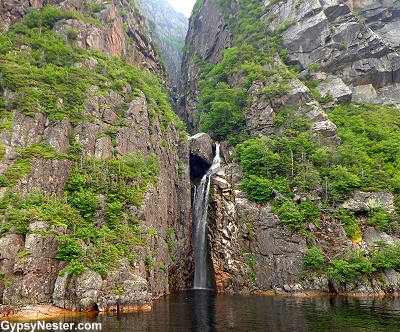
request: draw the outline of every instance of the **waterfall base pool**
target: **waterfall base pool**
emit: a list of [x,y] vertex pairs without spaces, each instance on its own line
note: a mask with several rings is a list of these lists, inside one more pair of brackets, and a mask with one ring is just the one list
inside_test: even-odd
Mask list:
[[102,323],[102,331],[112,332],[145,331],[158,331],[181,332],[196,331],[200,332],[213,331],[256,331],[281,332],[366,331],[370,332],[391,331],[400,331],[400,298],[393,297],[379,298],[363,297],[365,298],[334,296],[307,298],[285,297],[271,297],[255,295],[239,295],[217,294],[211,291],[199,290],[189,290],[170,294],[154,302],[154,307],[152,311],[120,314],[102,314],[87,316],[67,317],[64,322],[98,322]]

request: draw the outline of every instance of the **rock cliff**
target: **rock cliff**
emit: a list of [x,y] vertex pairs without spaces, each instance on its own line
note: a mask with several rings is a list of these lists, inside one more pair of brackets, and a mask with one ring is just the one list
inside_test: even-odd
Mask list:
[[[19,55],[2,59],[2,73],[12,80],[4,79],[1,83],[1,176],[2,226],[0,242],[1,264],[0,297],[3,311],[31,304],[51,304],[71,310],[128,310],[151,307],[151,300],[167,293],[172,289],[185,288],[187,275],[185,260],[190,249],[190,224],[189,150],[182,124],[174,114],[169,104],[167,76],[141,15],[133,1],[2,1],[0,7],[4,38],[15,41],[4,53]],[[27,63],[36,74],[28,79]]]
[[162,1],[146,0],[146,8],[139,7],[140,11],[148,18],[149,27],[153,37],[158,46],[160,47],[166,67],[171,79],[172,86],[178,86],[180,74],[180,66],[182,58],[182,51],[187,30],[188,24],[188,19],[181,13],[176,12],[167,1]]
[[[288,179],[296,177],[295,159],[292,148],[283,153],[286,143],[302,132],[301,126],[287,128],[285,122],[301,118],[307,119],[307,142],[317,141],[318,146],[334,156],[341,148],[342,141],[332,115],[338,107],[349,111],[365,103],[398,104],[399,62],[396,40],[398,25],[398,10],[396,1],[371,2],[352,1],[231,1],[206,0],[197,2],[190,20],[182,66],[179,114],[194,134],[203,128],[216,139],[221,140],[222,168],[214,177],[209,210],[209,244],[219,291],[242,292],[306,293],[313,290],[328,292],[384,294],[399,292],[399,267],[377,263],[376,258],[388,248],[398,248],[399,232],[371,221],[376,210],[387,216],[397,225],[398,191],[383,187],[352,191],[326,205],[329,190],[327,180],[314,186],[311,178],[315,175],[304,149],[298,160],[305,170],[303,174],[307,189],[301,189],[295,180],[287,193],[281,182],[272,185],[270,181],[285,181],[275,174],[281,174]],[[303,203],[318,206],[318,222],[295,212]],[[235,99],[244,90],[248,103],[241,109],[242,119],[234,111]],[[220,131],[231,119],[224,113],[239,120],[225,131]],[[288,167],[286,174],[279,169],[280,161],[286,158]],[[305,220],[301,230],[288,222],[288,216],[295,223]],[[202,148],[204,156],[212,152],[206,143]],[[249,154],[244,162],[240,154],[245,149]],[[356,263],[367,267],[363,272],[354,267]],[[394,119],[399,119],[398,111],[393,108]],[[293,207],[290,212],[284,210],[283,205]],[[328,270],[317,269],[321,265],[329,266]],[[350,237],[352,226],[358,228]],[[339,167],[333,162],[326,167]],[[269,193],[264,192],[269,185],[272,189]],[[259,146],[268,141],[264,150]],[[376,109],[381,106],[364,106]]]

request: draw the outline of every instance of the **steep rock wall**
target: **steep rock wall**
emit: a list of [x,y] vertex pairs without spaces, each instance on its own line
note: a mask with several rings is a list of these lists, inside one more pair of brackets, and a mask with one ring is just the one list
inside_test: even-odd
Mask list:
[[[85,1],[85,2],[74,0],[61,0],[47,1],[43,0],[27,1],[3,1],[0,5],[1,14],[0,19],[4,30],[7,31],[10,25],[19,21],[27,14],[31,8],[36,9],[40,9],[47,5],[52,5],[56,6],[62,10],[74,10],[85,13],[87,15],[92,15],[101,22],[102,25],[90,24],[77,20],[69,20],[66,22],[61,22],[55,30],[62,34],[67,27],[71,27],[79,31],[76,45],[88,49],[101,51],[111,56],[123,56],[138,67],[143,65],[149,69],[162,75],[166,75],[152,41],[150,33],[144,28],[145,24],[145,18],[138,12],[133,7],[129,0],[121,0],[112,4],[104,3],[94,10],[92,6],[99,3],[95,0]],[[128,42],[128,37],[133,39],[134,43]]]
[[[364,280],[340,283],[323,274],[304,275],[304,259],[308,247],[316,245],[328,254],[330,260],[340,257],[349,249],[369,253],[376,249],[374,242],[398,243],[399,239],[363,224],[359,240],[352,242],[346,234],[343,224],[328,211],[324,211],[317,227],[311,223],[306,228],[307,236],[289,230],[273,211],[271,203],[257,204],[249,199],[240,189],[243,179],[243,168],[232,159],[232,150],[223,143],[221,147],[223,161],[221,171],[214,177],[209,212],[209,243],[219,291],[240,292],[256,291],[293,294],[313,290],[327,292],[388,294],[399,291],[399,273],[392,269],[385,269]],[[397,8],[396,1],[381,2],[305,1],[265,1],[261,20],[268,22],[268,30],[282,31],[281,46],[288,51],[287,63],[299,66],[300,78],[314,79],[320,83],[318,90],[324,97],[328,94],[333,98],[326,108],[338,103],[347,104],[352,101],[365,102],[398,102],[398,81],[399,57],[388,36],[377,28],[385,25],[381,22],[391,22],[396,26]],[[203,73],[193,57],[212,65],[221,62],[223,50],[233,45],[235,37],[230,34],[224,17],[234,22],[237,18],[237,3],[233,1],[223,15],[216,2],[206,0],[191,19],[186,44],[187,52],[183,62],[181,84],[180,115],[194,133],[199,129],[196,121],[200,90],[197,85]],[[244,116],[250,136],[257,137],[283,134],[274,122],[280,111],[286,107],[294,109],[297,116],[302,115],[308,118],[312,124],[313,133],[318,136],[323,146],[333,150],[339,143],[336,126],[308,88],[297,78],[288,79],[289,88],[284,93],[268,98],[261,98],[259,92],[279,81],[281,73],[255,83],[247,90],[251,103]],[[384,191],[377,193],[356,193],[340,207],[361,213],[370,209],[366,202],[378,205],[390,210],[393,203],[391,195]],[[240,75],[234,74],[224,81],[236,88],[242,83]],[[320,201],[322,197],[302,197],[295,194],[293,200],[299,201],[308,199]],[[283,62],[277,57],[272,61],[275,69]],[[273,68],[269,61],[262,65],[268,69]],[[266,28],[266,37],[271,37]]]
[[[145,15],[148,20],[149,27],[154,39],[161,50],[166,67],[170,77],[172,86],[178,86],[180,74],[180,68],[182,57],[182,50],[188,26],[188,19],[181,13],[176,12],[167,1],[146,0],[144,8],[139,7],[140,11]],[[139,2],[137,6],[141,6]]]
[[[185,42],[187,49],[183,54],[181,74],[179,103],[177,111],[178,115],[184,120],[188,128],[189,132],[194,133],[198,131],[195,121],[197,114],[196,105],[199,100],[199,93],[197,86],[200,78],[199,73],[199,69],[195,63],[197,53],[203,59],[213,64],[218,63],[222,58],[222,51],[232,45],[232,37],[228,29],[227,23],[224,18],[220,8],[214,0],[205,0],[198,12],[190,18],[188,31]],[[232,2],[233,7],[236,2]]]
[[[10,113],[11,123],[0,134],[0,143],[4,151],[0,166],[2,176],[8,172],[19,159],[19,152],[39,143],[51,148],[54,153],[61,154],[55,159],[43,157],[40,153],[30,157],[30,170],[21,179],[10,185],[2,184],[1,192],[3,197],[11,191],[24,195],[39,190],[46,196],[57,200],[63,197],[66,182],[75,163],[65,156],[73,144],[81,146],[80,163],[82,169],[86,158],[106,160],[111,157],[119,158],[141,150],[144,157],[155,154],[160,162],[158,182],[149,183],[141,205],[132,205],[127,212],[127,217],[135,219],[145,243],[129,247],[131,260],[124,258],[118,263],[119,267],[109,271],[106,275],[87,269],[82,273],[70,274],[64,272],[69,263],[56,258],[59,243],[56,238],[71,233],[65,225],[55,225],[53,221],[37,219],[29,224],[29,228],[16,234],[15,228],[8,229],[0,238],[1,268],[0,296],[3,311],[28,304],[47,303],[73,310],[128,310],[151,306],[151,300],[167,293],[172,289],[181,289],[185,287],[188,273],[185,266],[185,259],[190,248],[190,214],[189,153],[183,130],[178,130],[179,121],[165,118],[165,114],[155,114],[156,103],[134,86],[126,84],[119,89],[109,89],[107,93],[99,93],[100,87],[96,85],[90,86],[84,97],[86,101],[82,110],[83,120],[74,122],[68,117],[54,121],[44,111],[26,115],[23,110],[14,107]],[[145,70],[150,70],[165,82],[165,74],[150,36],[143,26],[144,18],[125,0],[112,4],[103,4],[93,15],[100,24],[92,24],[76,19],[62,19],[54,25],[53,31],[67,40],[66,31],[71,28],[78,32],[74,42],[76,47],[103,52],[110,57],[118,56]],[[12,24],[22,19],[32,8],[39,9],[49,3],[63,10],[74,10],[86,13],[95,2],[68,1],[5,1],[1,3],[1,21],[6,29]],[[107,225],[107,201],[100,195],[100,204],[94,217],[96,227]],[[101,70],[96,59],[89,57],[83,61],[74,63],[75,68],[86,68],[91,71]],[[11,105],[19,96],[3,86],[1,92],[5,105]],[[63,102],[60,98],[58,107],[63,108]],[[90,250],[91,245],[87,241],[86,250]],[[37,105],[37,110],[43,110],[42,105]],[[3,216],[3,226],[7,222]]]
[[[242,182],[243,171],[240,165],[232,161],[229,156],[230,150],[223,146],[223,161],[221,169],[213,178],[210,204],[209,233],[209,242],[217,285],[217,290],[221,292],[257,292],[277,294],[311,294],[315,291],[320,292],[335,292],[345,294],[355,294],[359,293],[380,295],[396,293],[399,289],[400,273],[392,269],[387,269],[370,277],[352,282],[342,283],[331,279],[325,274],[320,275],[316,272],[311,275],[304,270],[304,258],[309,244],[317,245],[332,257],[339,257],[348,250],[361,249],[369,252],[375,249],[376,241],[391,243],[400,243],[400,239],[378,231],[372,227],[364,227],[362,231],[362,242],[355,244],[347,237],[343,224],[327,214],[322,217],[318,227],[311,223],[307,227],[307,236],[291,231],[282,222],[278,216],[271,211],[272,206],[268,203],[260,205],[248,199],[240,189]],[[359,211],[360,205],[368,199],[371,205],[380,204],[390,209],[393,201],[386,192],[380,193],[356,193],[354,198],[343,204],[343,206],[353,203],[353,209]]]

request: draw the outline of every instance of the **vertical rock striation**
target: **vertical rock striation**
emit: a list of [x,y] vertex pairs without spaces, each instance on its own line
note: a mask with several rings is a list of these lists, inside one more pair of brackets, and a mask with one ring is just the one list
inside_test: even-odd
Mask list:
[[[128,207],[127,216],[136,221],[146,243],[128,248],[132,257],[131,261],[124,257],[116,267],[105,275],[86,268],[83,273],[65,273],[69,263],[56,258],[59,245],[58,239],[70,233],[66,225],[60,224],[53,220],[43,220],[39,216],[23,233],[13,228],[5,230],[0,239],[1,268],[0,301],[4,306],[3,310],[12,307],[41,303],[47,303],[73,310],[128,310],[151,307],[151,300],[167,293],[172,289],[181,289],[185,287],[188,273],[185,266],[185,260],[190,249],[190,210],[189,149],[178,120],[159,111],[157,103],[133,84],[127,84],[101,92],[102,81],[98,86],[95,81],[84,94],[85,101],[81,120],[73,121],[69,116],[55,121],[39,103],[32,116],[15,106],[6,120],[11,124],[0,132],[0,142],[5,155],[0,162],[0,175],[6,176],[21,158],[20,151],[26,151],[33,146],[49,149],[58,157],[47,157],[38,151],[29,157],[29,169],[16,183],[2,184],[1,193],[3,198],[12,191],[21,195],[39,191],[54,200],[63,199],[65,186],[72,169],[78,165],[82,168],[87,158],[105,160],[124,157],[139,151],[144,156],[156,155],[160,163],[158,181],[147,185],[142,203]],[[58,20],[52,30],[70,43],[68,31],[77,31],[73,42],[75,47],[103,53],[110,58],[115,57],[122,58],[144,71],[152,72],[157,78],[153,85],[163,83],[168,87],[167,76],[148,31],[144,24],[144,18],[129,0],[106,2],[65,0],[61,1],[3,1],[0,5],[0,19],[6,31],[33,9],[40,9],[49,4],[63,10],[71,10],[81,13],[86,19],[71,18]],[[100,206],[96,212],[93,222],[100,227],[107,224],[106,211],[108,202],[100,195]],[[91,72],[102,72],[98,61],[93,56],[72,65],[76,68],[85,68]],[[6,106],[18,100],[18,95],[1,85],[0,92]],[[69,156],[77,145],[82,150],[75,161]],[[65,101],[60,99],[57,107],[63,109]],[[80,245],[91,251],[89,241]],[[109,88],[114,83],[110,77],[106,84]],[[3,227],[7,220],[3,216]]]

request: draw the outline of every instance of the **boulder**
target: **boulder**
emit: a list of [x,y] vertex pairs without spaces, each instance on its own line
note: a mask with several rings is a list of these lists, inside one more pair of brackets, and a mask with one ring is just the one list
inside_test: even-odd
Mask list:
[[203,160],[211,165],[213,160],[214,155],[212,147],[212,140],[210,136],[208,134],[204,133],[199,133],[197,134],[192,136],[188,138],[189,143],[190,153],[195,156]]
[[190,153],[190,169],[191,177],[196,178],[201,178],[207,171],[211,165],[214,157],[214,155],[211,137],[207,134],[203,133],[199,133],[188,138]]
[[393,194],[387,191],[375,192],[369,192],[355,191],[352,198],[350,198],[343,203],[342,206],[343,208],[348,209],[354,212],[364,212],[379,207],[383,208],[386,212],[390,213],[395,210]]
[[331,80],[329,80],[320,84],[317,88],[321,95],[322,96],[324,97],[328,95],[332,96],[334,100],[336,103],[340,103],[347,104],[351,102],[352,98],[352,91],[341,79],[336,77]]

